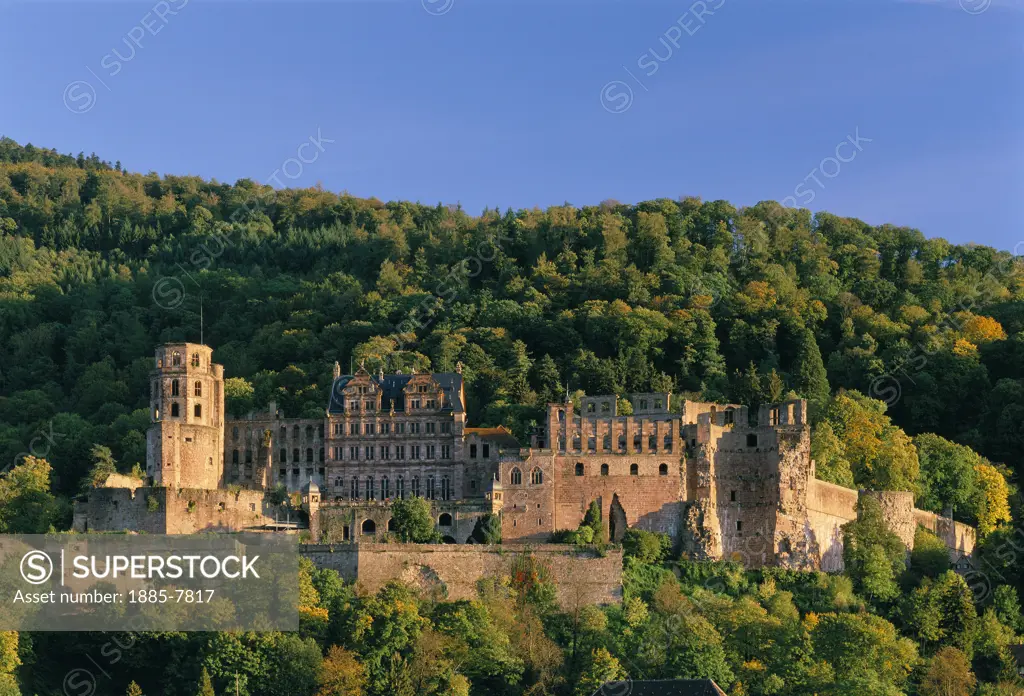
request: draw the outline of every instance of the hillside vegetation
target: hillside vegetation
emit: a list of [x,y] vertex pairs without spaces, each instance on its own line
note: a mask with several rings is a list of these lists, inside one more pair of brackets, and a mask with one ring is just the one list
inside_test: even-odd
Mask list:
[[[847,486],[915,491],[918,505],[976,525],[985,540],[987,591],[973,592],[940,555],[922,556],[906,571],[881,529],[851,529],[849,577],[747,572],[725,565],[699,566],[667,553],[630,560],[624,606],[569,615],[500,587],[476,604],[412,600],[401,587],[358,599],[329,576],[317,575],[309,612],[321,620],[298,636],[147,636],[117,676],[169,694],[197,693],[205,667],[217,691],[234,688],[233,671],[249,664],[243,693],[584,693],[601,676],[714,676],[734,694],[973,693],[975,674],[990,694],[993,682],[1015,679],[1006,649],[1023,626],[1016,595],[1022,572],[1010,516],[1024,435],[1024,263],[1006,251],[927,238],[916,230],[787,208],[769,200],[747,208],[692,198],[468,214],[458,207],[360,199],[319,189],[276,190],[244,179],[232,185],[197,178],[134,174],[91,156],[68,156],[0,139],[0,460],[15,467],[0,481],[4,532],[67,528],[67,499],[101,472],[144,464],[152,354],[161,341],[200,339],[200,304],[204,339],[225,366],[229,409],[240,414],[274,400],[290,415],[322,415],[333,365],[464,371],[470,423],[508,426],[524,440],[547,402],[573,395],[657,391],[755,406],[796,395],[809,399],[814,420],[813,449],[820,477]],[[40,693],[50,693],[48,668],[68,646],[60,637],[21,636],[21,677]],[[145,683],[151,663],[187,666],[174,686]],[[943,669],[961,669],[964,691],[942,691]],[[356,629],[383,620],[387,631]]]

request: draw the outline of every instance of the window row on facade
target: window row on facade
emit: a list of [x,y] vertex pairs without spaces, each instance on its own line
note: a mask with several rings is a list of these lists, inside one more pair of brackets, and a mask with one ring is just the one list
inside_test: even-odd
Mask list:
[[[178,397],[182,395],[181,383],[179,379],[172,379],[170,383],[170,389],[171,393],[170,396],[174,397]],[[198,397],[202,397],[203,393],[203,382],[196,380],[193,385],[193,396]]]
[[350,446],[346,447],[336,446],[332,448],[332,459],[336,461],[359,461],[420,460],[450,460],[452,456],[452,445],[443,445],[437,446],[432,444],[418,445],[378,445]]
[[332,431],[333,436],[338,437],[350,436],[399,435],[441,434],[450,435],[452,431],[452,421],[428,422],[394,422],[353,422],[347,423],[337,422],[333,424]]
[[[521,485],[523,481],[523,475],[521,470],[517,467],[513,467],[510,472],[510,483],[513,485]],[[531,471],[530,482],[533,485],[539,485],[543,483],[543,474],[540,468],[535,468]],[[575,463],[574,472],[576,476],[585,476],[586,470],[584,463]],[[669,472],[669,466],[665,463],[659,464],[659,476],[667,476]],[[600,465],[599,471],[601,476],[608,476],[610,473],[609,465],[605,463]],[[639,476],[639,465],[635,463],[631,463],[629,471],[631,476]]]
[[[673,440],[671,435],[665,435],[662,441],[665,453],[672,453]],[[658,450],[658,438],[654,434],[648,437],[648,450],[654,452]],[[578,434],[574,436],[572,443],[572,448],[578,451],[582,450],[583,441],[581,435]],[[601,449],[608,451],[612,450],[612,437],[606,434],[602,439],[602,445]],[[597,451],[597,438],[592,436],[587,439],[587,449],[591,451]],[[642,440],[640,435],[635,435],[633,439],[634,452],[640,452]],[[618,450],[622,451],[626,450],[626,436],[620,436],[617,443]]]
[[[182,354],[178,351],[172,351],[170,359],[170,367],[178,367],[182,366]],[[192,367],[200,367],[200,356],[198,352],[192,354],[190,363]],[[157,361],[157,367],[160,368],[164,367],[162,359],[158,358]]]
[[[172,402],[170,405],[170,410],[169,417],[174,418],[181,417],[181,412],[180,405],[176,402]],[[193,409],[193,414],[195,418],[202,418],[202,404],[194,404]],[[155,406],[153,413],[153,420],[160,420],[161,416],[160,408]]]
[[447,501],[452,499],[453,491],[450,477],[442,476],[439,480],[432,476],[425,477],[422,488],[420,476],[412,476],[407,482],[404,476],[398,475],[392,483],[388,476],[383,476],[378,479],[373,476],[363,478],[353,477],[346,482],[344,477],[335,477],[334,484],[335,501],[347,498],[353,501],[370,501],[396,499],[404,499],[408,496],[425,498],[429,500],[438,500]]

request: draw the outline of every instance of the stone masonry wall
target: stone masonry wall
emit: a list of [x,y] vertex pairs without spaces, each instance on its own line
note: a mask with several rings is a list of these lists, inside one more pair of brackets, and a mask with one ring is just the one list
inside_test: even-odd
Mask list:
[[807,495],[807,519],[804,528],[809,544],[813,544],[816,548],[821,570],[828,572],[840,572],[844,569],[842,525],[857,518],[857,503],[859,495],[857,491],[813,478],[809,483]]
[[159,534],[189,534],[203,532],[223,532],[262,528],[275,522],[275,509],[266,502],[262,491],[241,491],[237,493],[224,489],[176,489],[141,487],[134,490],[123,488],[97,488],[90,491],[87,500],[77,502],[75,513],[75,531],[136,531]]
[[548,568],[558,589],[558,599],[561,605],[568,608],[580,604],[608,603],[620,601],[622,596],[621,580],[622,552],[612,548],[602,557],[592,550],[563,545],[542,545],[512,549],[499,546],[487,546],[384,544],[358,544],[354,545],[304,545],[300,552],[318,566],[337,570],[347,581],[356,581],[368,591],[374,592],[391,580],[401,580],[427,591],[437,591],[450,600],[472,599],[477,596],[477,580],[509,574],[517,557],[527,553]]

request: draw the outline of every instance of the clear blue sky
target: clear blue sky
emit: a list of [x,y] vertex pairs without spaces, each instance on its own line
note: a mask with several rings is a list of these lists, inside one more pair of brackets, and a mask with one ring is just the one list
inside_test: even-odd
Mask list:
[[[131,170],[195,175],[231,182],[246,176],[264,182],[316,132],[337,142],[301,151],[310,164],[290,164],[291,185],[314,185],[389,200],[460,203],[468,210],[624,201],[693,195],[745,205],[792,196],[809,208],[919,228],[927,235],[1013,248],[1024,236],[1024,95],[1024,2],[1020,0],[709,0],[705,3],[586,0],[424,0],[332,2],[174,0],[138,2],[0,2],[0,134],[67,152],[92,151]],[[859,131],[861,149],[841,148],[846,163],[825,162],[827,176],[808,177],[840,142]]]

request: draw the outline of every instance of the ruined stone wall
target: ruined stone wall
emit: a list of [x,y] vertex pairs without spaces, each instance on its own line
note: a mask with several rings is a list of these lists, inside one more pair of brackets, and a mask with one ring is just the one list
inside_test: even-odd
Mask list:
[[621,580],[622,552],[613,548],[602,557],[592,550],[563,545],[541,545],[513,550],[499,546],[422,545],[395,544],[358,544],[354,545],[308,545],[301,547],[301,553],[318,566],[337,570],[347,581],[356,581],[368,591],[374,592],[391,580],[401,580],[428,592],[435,591],[451,600],[472,599],[477,596],[478,580],[509,575],[516,559],[524,554],[530,554],[548,569],[558,589],[558,600],[563,607],[570,608],[578,604],[610,603],[620,601],[622,596]]
[[883,517],[888,528],[898,536],[909,549],[913,549],[914,537],[917,525],[913,503],[913,493],[900,491],[865,491],[861,494],[875,498],[880,503]]
[[[499,481],[502,492],[501,518],[503,543],[530,542],[544,543],[555,529],[555,502],[556,488],[553,476],[553,456],[551,452],[534,450],[519,460],[511,458],[501,460],[499,468]],[[540,484],[534,483],[535,470],[540,473]]]
[[[319,541],[323,543],[370,542],[382,540],[391,529],[390,523],[393,516],[391,505],[383,502],[364,502],[360,503],[327,504],[321,507],[318,512],[321,535]],[[453,542],[462,544],[468,541],[475,527],[477,520],[490,512],[490,504],[484,501],[477,502],[457,501],[431,501],[431,514],[434,520],[436,532]]]
[[203,532],[222,532],[261,528],[275,522],[275,508],[265,501],[263,492],[196,489],[177,489],[141,487],[134,490],[123,488],[97,488],[90,491],[86,499],[77,502],[75,512],[75,531],[137,531],[158,534],[189,534]]
[[915,508],[913,512],[916,525],[923,527],[935,534],[944,541],[951,554],[951,559],[955,561],[962,556],[972,554],[976,541],[976,530],[972,527],[928,511],[920,510]]
[[842,525],[857,518],[858,491],[813,478],[809,483],[807,494],[807,518],[805,528],[808,544],[816,548],[820,570],[828,572],[840,572],[844,569]]

